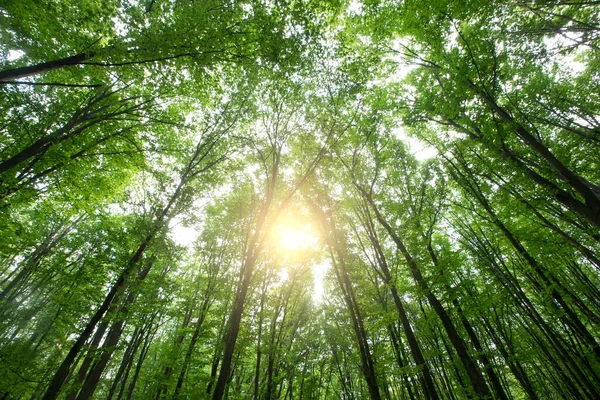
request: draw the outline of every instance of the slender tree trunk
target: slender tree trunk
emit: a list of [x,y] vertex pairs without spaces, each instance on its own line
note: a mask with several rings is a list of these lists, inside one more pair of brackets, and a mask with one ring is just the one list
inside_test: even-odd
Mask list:
[[[538,279],[544,284],[543,288],[534,278],[532,282],[539,292],[550,291],[552,297],[562,308],[566,315],[567,322],[570,326],[589,347],[595,355],[596,359],[596,363],[600,363],[600,346],[593,337],[577,315],[571,308],[557,289],[564,291],[560,282],[556,280],[552,281],[548,276],[549,274],[525,248],[502,221],[498,217],[485,197],[479,186],[473,177],[470,178],[463,174],[457,166],[453,165],[455,173],[460,175],[459,182],[473,195],[488,214],[492,221],[517,252],[528,264],[535,273]],[[467,169],[465,160],[458,159]],[[599,375],[596,379],[600,379]]]
[[144,239],[125,267],[100,306],[72,346],[69,352],[54,375],[46,392],[42,400],[54,400],[58,396],[62,386],[67,378],[73,362],[85,343],[89,338],[98,323],[108,310],[117,295],[123,292],[127,286],[127,282],[142,258],[147,248],[153,240],[155,236],[168,220],[168,215],[175,204],[178,200],[183,189],[191,177],[211,167],[215,162],[209,164],[197,172],[192,171],[206,156],[212,147],[208,145],[208,151],[204,148],[206,143],[198,145],[195,152],[186,169],[182,174],[178,185],[165,206],[155,220],[150,231]]
[[112,400],[119,385],[123,386],[126,382],[130,368],[132,364],[133,358],[139,348],[144,331],[141,327],[136,327],[119,366],[119,368],[112,382],[107,398],[107,400]]
[[[119,90],[111,91],[107,88],[97,92],[89,98],[86,104],[74,112],[69,120],[59,128],[51,132],[44,135],[17,153],[0,163],[0,175],[12,169],[26,161],[32,159],[28,165],[24,167],[23,171],[28,171],[43,157],[45,153],[58,144],[77,136],[90,128],[103,122],[114,120],[121,116],[129,114],[141,108],[152,100],[147,100],[136,102],[140,97],[136,96],[118,100],[114,100],[106,104],[102,103],[107,99],[119,92]],[[8,187],[8,192],[12,189]]]
[[168,212],[170,207],[166,207],[152,230],[146,237],[140,245],[117,280],[113,285],[102,303],[72,346],[69,352],[54,375],[48,388],[43,397],[44,400],[52,400],[56,399],[63,384],[67,378],[73,362],[96,327],[98,323],[108,310],[116,296],[124,291],[129,277],[142,257],[146,249],[163,223],[164,218]]
[[[488,377],[492,387],[495,393],[495,397],[502,400],[508,400],[508,397],[498,377],[495,372],[493,367],[482,346],[473,328],[464,314],[459,302],[456,298],[452,298],[452,302],[456,309],[460,317],[461,322],[473,346],[478,353],[478,357]],[[431,244],[431,236],[427,238],[427,251],[434,265],[441,270],[439,260]],[[450,288],[446,286],[446,290],[450,293]]]
[[43,397],[44,400],[53,400],[57,398],[61,388],[68,376],[73,362],[101,319],[109,308],[112,301],[116,295],[124,289],[125,279],[125,274],[122,274],[117,280],[105,298],[103,302],[80,334],[67,355],[54,375],[48,388]]
[[472,388],[477,395],[484,398],[492,396],[489,389],[477,366],[471,358],[464,342],[458,333],[447,312],[441,303],[429,288],[415,260],[410,254],[399,236],[383,217],[380,213],[370,194],[365,191],[361,187],[357,186],[374,211],[376,218],[391,236],[398,249],[403,255],[409,267],[415,281],[425,293],[427,300],[440,319],[449,338],[457,353],[470,380]]
[[7,187],[0,194],[0,199],[8,196],[26,187],[34,184],[42,178],[62,168],[69,163],[86,155],[86,153],[112,138],[122,135],[126,130],[120,130],[112,134],[107,135],[97,140],[92,144],[72,154],[68,157],[68,161],[62,161],[44,170],[27,177],[27,174],[32,170],[33,166],[42,157],[35,157],[35,162],[33,161],[25,168],[20,171],[17,178],[19,183],[15,185]]
[[262,351],[261,346],[262,334],[263,316],[264,304],[266,293],[267,283],[267,279],[263,280],[263,284],[260,301],[259,316],[257,339],[256,363],[255,365],[254,388],[254,399],[259,399],[260,385],[261,363]]
[[319,217],[325,236],[331,262],[347,309],[350,315],[361,358],[361,368],[366,381],[370,396],[372,400],[380,400],[381,398],[378,385],[372,356],[362,317],[347,270],[344,253],[344,248],[340,241],[338,232],[331,214],[327,214],[320,205],[315,204],[314,208]]
[[[130,383],[127,389],[126,400],[131,400],[140,374],[141,369],[148,353],[152,340],[153,336],[152,329],[149,329],[145,340],[139,355],[134,374]],[[120,394],[119,400],[122,398]]]
[[247,293],[253,273],[256,260],[262,244],[260,236],[264,228],[265,222],[273,197],[273,193],[277,179],[277,173],[279,158],[275,152],[273,162],[273,170],[265,202],[260,210],[254,233],[248,245],[244,260],[242,264],[240,276],[241,280],[234,302],[232,312],[228,323],[229,327],[224,339],[224,350],[220,368],[212,398],[214,400],[221,400],[225,393],[226,386],[231,374],[232,364],[232,360],[239,330]]
[[124,327],[129,308],[135,301],[137,297],[137,290],[135,289],[146,277],[150,271],[155,261],[154,256],[147,262],[145,267],[138,272],[136,280],[134,284],[130,286],[130,291],[123,303],[119,308],[118,313],[120,319],[113,323],[100,350],[101,354],[100,358],[91,368],[87,374],[86,378],[77,398],[77,400],[85,400],[90,398],[93,394],[108,362],[113,354],[123,332]]
[[24,286],[25,282],[38,266],[41,262],[59,243],[66,236],[76,227],[78,223],[84,219],[83,214],[79,217],[72,222],[71,222],[52,229],[46,238],[34,251],[31,255],[24,263],[19,272],[0,293],[0,302],[4,300],[12,301],[18,295],[14,292],[16,288]]
[[104,319],[99,325],[95,332],[91,342],[85,358],[79,369],[75,382],[77,386],[75,390],[71,391],[67,396],[65,400],[75,400],[77,396],[78,391],[83,383],[88,372],[94,361],[94,357],[101,342],[109,326],[109,322]]
[[91,398],[95,390],[103,372],[114,351],[115,346],[117,345],[125,325],[125,320],[120,320],[111,327],[106,340],[102,347],[102,351],[100,359],[96,363],[89,372],[81,390],[76,400],[85,400]]
[[519,382],[521,386],[531,400],[537,400],[539,399],[528,376],[523,368],[514,354],[509,354],[503,343],[495,332],[490,323],[484,320],[484,324],[494,344],[504,359],[509,368],[515,377]]
[[[585,220],[596,227],[600,226],[600,218],[598,209],[590,205],[574,196],[571,191],[566,190],[538,173],[527,165],[519,156],[504,143],[499,146],[491,142],[486,138],[478,127],[474,126],[472,128],[476,133],[445,116],[441,116],[448,124],[469,135],[472,139],[481,141],[486,147],[496,153],[501,157],[510,161],[517,167],[516,170],[524,174],[527,178],[531,180],[541,187],[546,189],[558,202],[568,209],[579,215]],[[592,191],[592,196],[595,192],[596,191]]]
[[235,345],[239,331],[246,297],[253,271],[255,260],[254,250],[248,256],[243,265],[243,278],[239,289],[237,293],[229,323],[229,330],[225,337],[225,346],[221,364],[221,368],[217,380],[213,394],[213,400],[220,400],[223,396],[225,392],[225,388],[230,376],[232,361]]
[[167,366],[165,367],[163,375],[165,382],[163,386],[158,388],[155,399],[166,398],[167,394],[168,394],[169,382],[173,372],[173,364],[177,361],[179,352],[179,348],[183,342],[185,338],[185,333],[182,332],[188,328],[190,322],[193,314],[193,308],[196,298],[194,300],[188,307],[183,317],[182,322],[180,326],[181,333],[176,337],[174,349],[172,355],[167,362]]
[[505,391],[497,375],[478,338],[473,328],[465,316],[457,300],[455,298],[454,304],[460,316],[461,321],[466,331],[473,346],[478,353],[478,357],[487,375],[495,394],[495,398],[506,400],[508,400],[508,396]]
[[[402,369],[406,366],[404,361],[406,358],[404,354],[404,350],[401,343],[399,343],[399,336],[396,331],[396,328],[392,325],[388,325],[387,327],[390,338],[398,366]],[[415,397],[413,393],[412,386],[411,382],[410,382],[406,373],[403,373],[402,375],[404,383],[404,387],[406,390],[410,399],[415,400]]]
[[44,62],[39,64],[0,71],[0,83],[33,76],[54,70],[74,65],[79,65],[92,58],[95,54],[91,52],[86,53],[82,53],[56,60]]
[[432,379],[430,370],[425,360],[418,342],[412,328],[403,304],[393,280],[382,248],[369,212],[366,208],[362,210],[363,223],[375,253],[375,258],[383,277],[385,285],[389,287],[404,331],[408,341],[411,354],[417,366],[421,368],[422,372],[419,376],[419,380],[421,384],[425,398],[435,400],[439,398]]
[[[558,357],[549,356],[553,360],[552,365],[557,365],[564,381],[571,381],[569,374],[579,386],[580,397],[591,398],[598,397],[598,389],[587,374],[582,370],[582,366],[587,367],[580,362],[576,362],[573,356],[578,351],[566,349],[563,340],[542,317],[523,291],[519,284],[511,274],[511,270],[504,263],[502,258],[494,253],[493,247],[483,233],[472,235],[478,253],[488,261],[488,266],[501,284],[514,296],[516,303],[528,318],[540,331],[547,340],[547,342],[538,339],[538,347],[546,353],[550,347]],[[536,334],[532,333],[532,338],[537,338]]]
[[600,226],[600,199],[598,195],[599,190],[598,187],[592,184],[573,172],[554,156],[552,152],[522,125],[515,121],[508,111],[498,105],[490,95],[476,86],[473,82],[467,79],[467,84],[471,90],[487,104],[503,121],[507,123],[526,144],[547,162],[550,167],[568,184],[578,193],[582,196],[590,210],[590,214],[591,220],[595,221],[595,226]]
[[209,311],[211,303],[210,294],[209,292],[210,288],[208,288],[203,301],[193,334],[190,340],[181,368],[172,399],[176,400],[183,383],[187,370],[190,364],[192,355],[199,337],[203,323]]
[[[208,385],[207,384],[206,394],[209,395],[212,393],[212,388],[214,384],[217,377],[217,374],[219,370],[220,360],[220,355],[222,350],[217,343],[214,347],[214,351],[211,366],[211,372]],[[227,321],[227,317],[225,313],[223,313],[223,317],[221,322],[219,331],[216,338],[222,338],[224,332],[226,328]]]
[[568,243],[576,248],[593,264],[596,269],[600,272],[600,261],[592,251],[552,222],[542,215],[534,206],[513,190],[512,194],[522,202],[543,224],[558,234]]

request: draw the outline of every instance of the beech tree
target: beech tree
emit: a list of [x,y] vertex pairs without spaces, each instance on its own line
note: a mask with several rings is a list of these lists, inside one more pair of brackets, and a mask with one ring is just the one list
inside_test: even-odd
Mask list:
[[0,4],[0,399],[377,399],[600,399],[600,108],[599,97],[600,6],[597,2],[485,1],[191,1],[183,0],[43,2],[25,1]]

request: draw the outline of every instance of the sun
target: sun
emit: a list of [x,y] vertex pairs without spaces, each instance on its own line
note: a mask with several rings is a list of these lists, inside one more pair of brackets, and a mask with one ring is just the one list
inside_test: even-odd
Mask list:
[[311,238],[309,234],[304,230],[299,230],[295,228],[286,227],[282,229],[279,244],[282,249],[289,250],[295,250],[299,248],[305,248],[310,246],[311,242]]
[[275,241],[281,250],[288,251],[294,251],[304,249],[308,249],[314,246],[317,242],[317,238],[312,229],[311,225],[308,223],[304,224],[287,222],[289,223],[279,225],[275,231]]

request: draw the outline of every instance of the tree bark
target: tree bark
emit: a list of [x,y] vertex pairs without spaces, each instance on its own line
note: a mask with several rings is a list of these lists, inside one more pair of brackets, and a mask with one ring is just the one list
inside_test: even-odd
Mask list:
[[349,276],[344,253],[344,247],[340,241],[338,232],[331,214],[324,211],[323,207],[318,204],[313,204],[314,208],[318,216],[324,232],[325,239],[329,254],[330,259],[347,309],[350,315],[355,336],[357,342],[361,360],[361,369],[369,391],[369,395],[372,400],[380,400],[381,398],[377,381],[377,376],[374,368],[374,364],[363,320]]
[[383,276],[384,284],[390,288],[396,309],[408,342],[411,354],[417,366],[421,368],[422,372],[419,377],[425,398],[435,400],[439,399],[431,374],[430,370],[421,351],[421,349],[412,328],[403,304],[392,278],[383,250],[379,241],[371,215],[367,208],[362,208],[361,213],[364,227],[374,250],[376,262]]
[[188,368],[190,364],[192,355],[199,337],[203,323],[207,315],[210,308],[211,302],[209,291],[209,289],[207,289],[200,311],[200,313],[197,318],[196,325],[186,352],[181,368],[172,398],[173,400],[177,399],[185,377]]
[[440,319],[448,336],[458,355],[471,383],[471,386],[477,395],[484,398],[492,396],[487,385],[478,368],[471,358],[464,342],[458,333],[447,312],[441,303],[429,288],[415,260],[410,254],[399,236],[389,224],[382,216],[371,195],[358,185],[356,185],[373,210],[378,221],[387,231],[399,250],[403,255],[408,265],[414,279],[424,292],[429,303]]
[[92,52],[81,53],[71,56],[51,61],[44,62],[39,64],[0,71],[0,84],[4,82],[37,75],[54,70],[75,65],[79,65],[86,61],[91,59],[96,54]]

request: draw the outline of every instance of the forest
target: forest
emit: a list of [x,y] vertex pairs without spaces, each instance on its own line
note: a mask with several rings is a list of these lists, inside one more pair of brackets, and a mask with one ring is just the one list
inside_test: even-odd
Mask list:
[[113,400],[253,399],[320,400],[600,399],[600,1],[585,0],[1,0],[0,9],[0,400],[22,399]]

